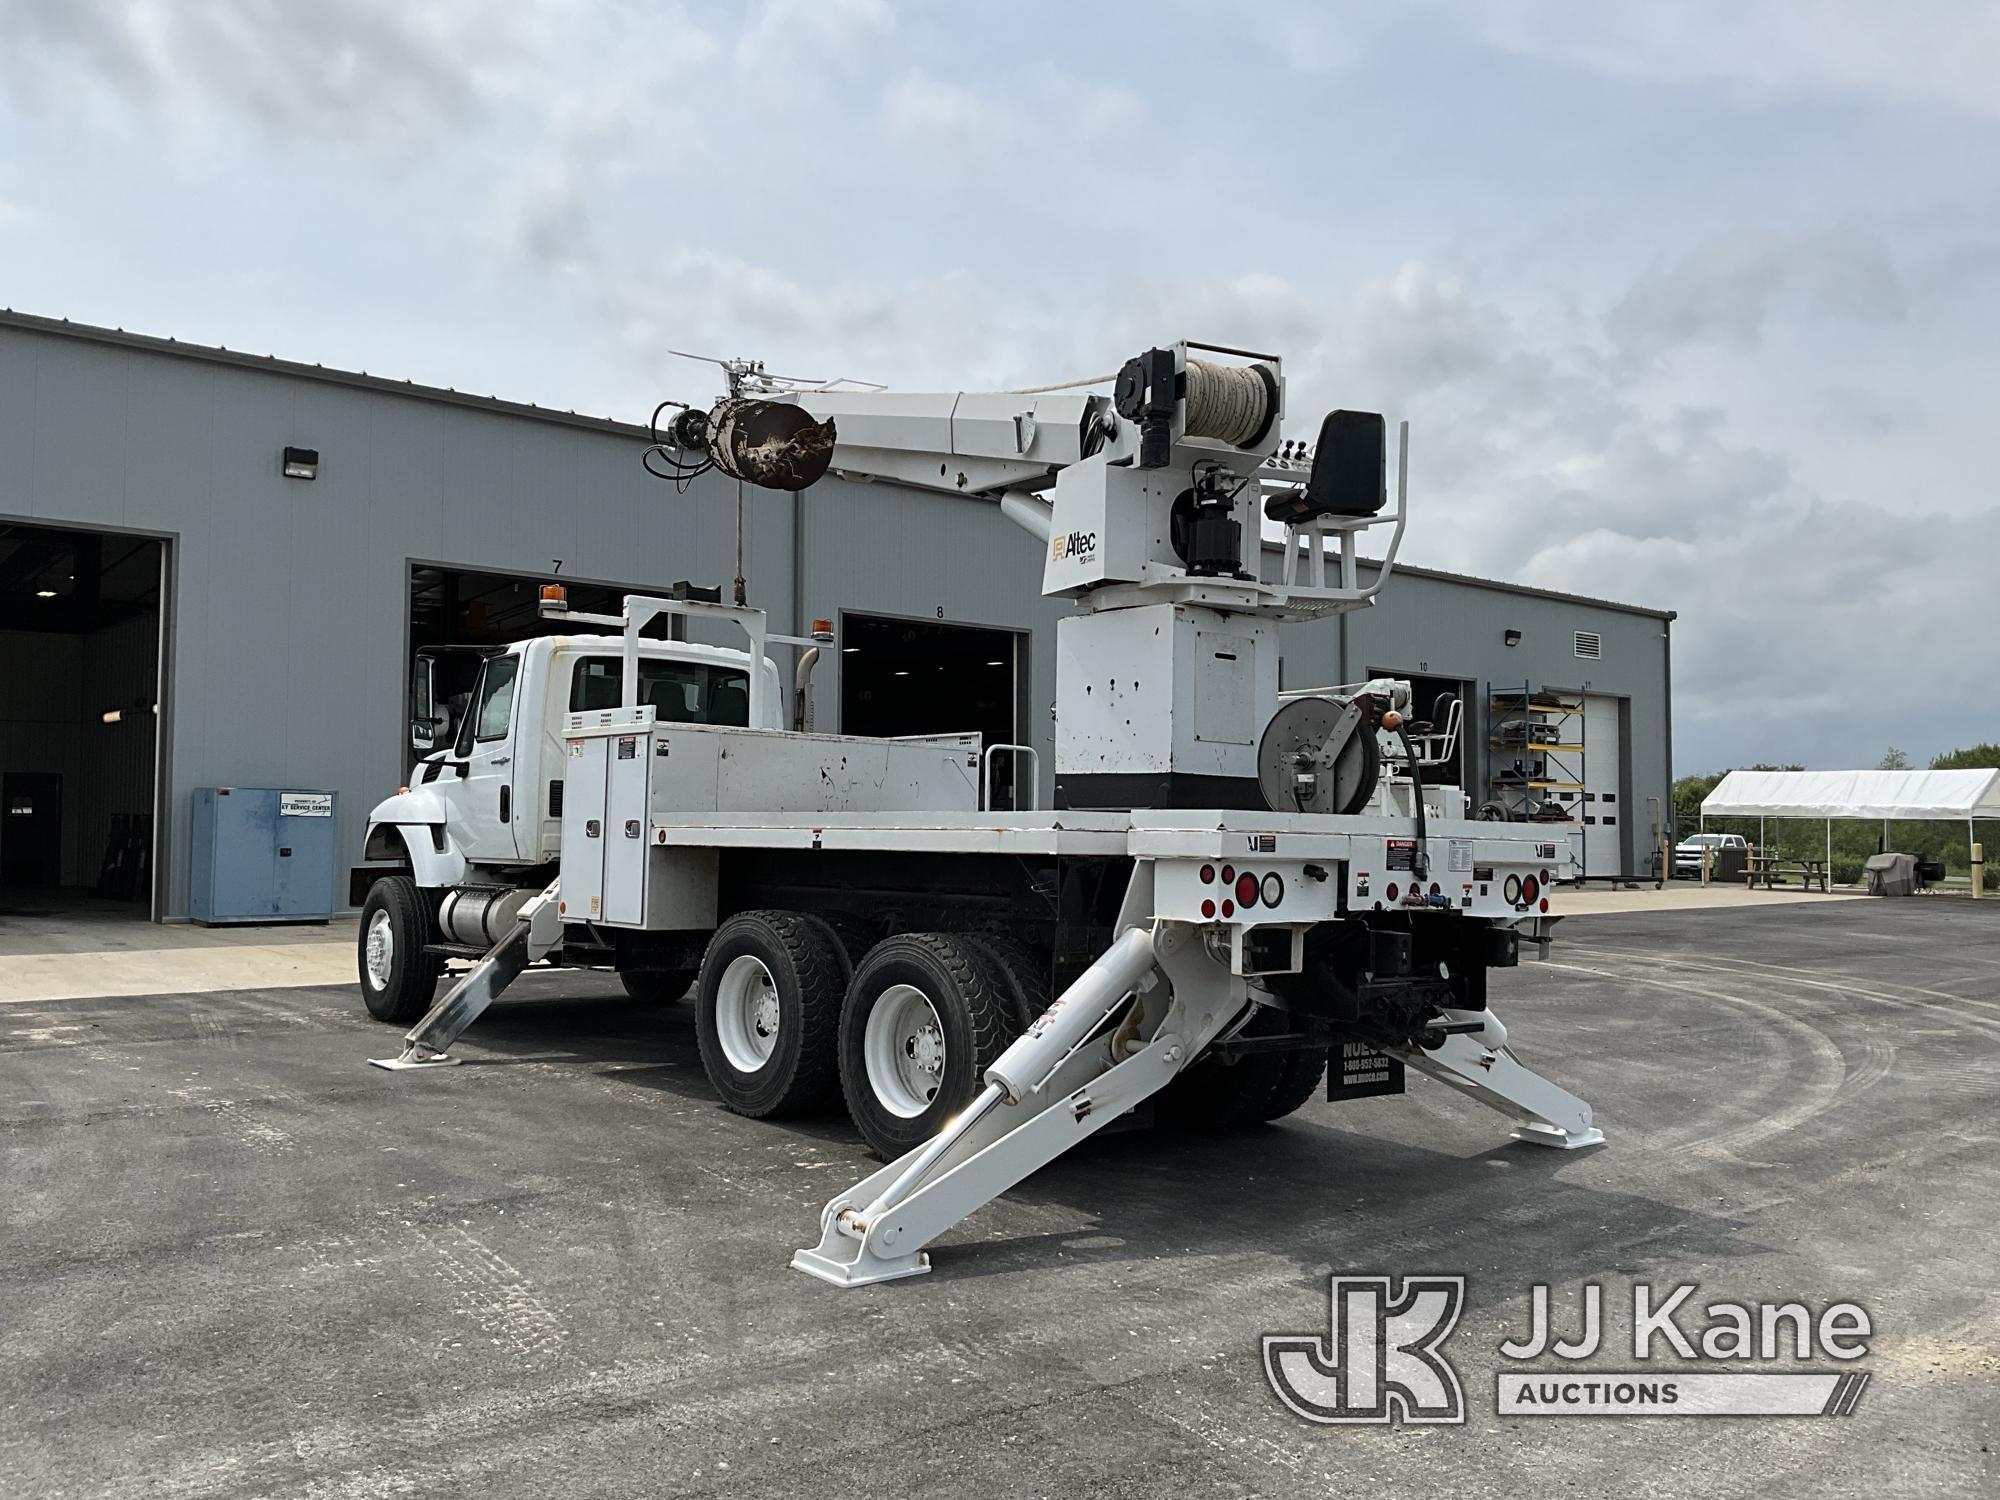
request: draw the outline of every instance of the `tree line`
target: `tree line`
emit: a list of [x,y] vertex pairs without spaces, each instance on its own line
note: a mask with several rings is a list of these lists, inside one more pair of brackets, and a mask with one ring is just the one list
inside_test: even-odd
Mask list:
[[[1833,820],[1831,877],[1842,884],[1859,881],[1864,859],[1885,849],[1916,854],[1942,863],[1950,874],[1970,873],[1969,833],[1964,823],[1890,820],[1886,844],[1881,820]],[[1764,843],[1781,858],[1825,854],[1827,832],[1824,820],[1764,819]],[[1686,838],[1702,828],[1700,805],[1728,772],[1677,777],[1672,788],[1677,837]],[[2000,744],[1983,742],[1933,757],[1930,769],[2000,768]],[[1759,818],[1709,818],[1707,831],[1742,834],[1754,843],[1759,838]],[[1990,872],[2000,871],[2000,823],[1981,822],[1973,830],[1985,845]],[[1912,761],[1903,750],[1891,746],[1877,763],[1880,769],[1909,769]],[[1742,768],[1757,771],[1796,771],[1808,769],[1800,764],[1780,765],[1761,763]],[[1989,872],[1987,886],[1993,890],[2000,877]]]

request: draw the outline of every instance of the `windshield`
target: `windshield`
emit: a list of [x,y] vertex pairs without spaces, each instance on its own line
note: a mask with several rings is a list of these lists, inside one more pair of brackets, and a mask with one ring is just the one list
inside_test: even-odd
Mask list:
[[[639,662],[639,703],[653,705],[658,721],[743,726],[749,723],[749,701],[747,672],[701,663],[642,657]],[[582,658],[575,667],[570,698],[571,712],[619,707],[622,699],[622,659],[614,656]]]

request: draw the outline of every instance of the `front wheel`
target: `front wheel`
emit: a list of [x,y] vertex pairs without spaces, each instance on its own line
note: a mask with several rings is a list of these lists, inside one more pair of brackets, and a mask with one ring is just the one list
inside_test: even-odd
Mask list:
[[370,889],[361,914],[357,956],[361,991],[369,1013],[383,1022],[400,1024],[414,1021],[429,1011],[442,965],[441,958],[424,950],[437,939],[428,895],[407,876],[392,876],[378,879]]
[[663,1003],[676,1001],[685,996],[697,977],[698,971],[687,969],[668,970],[619,970],[620,982],[629,998],[642,1003]]
[[851,1116],[872,1150],[885,1160],[894,1159],[929,1139],[978,1094],[982,1073],[1017,1034],[1005,980],[979,940],[934,932],[894,935],[873,947],[856,969],[841,1013],[839,1055],[841,1081]]

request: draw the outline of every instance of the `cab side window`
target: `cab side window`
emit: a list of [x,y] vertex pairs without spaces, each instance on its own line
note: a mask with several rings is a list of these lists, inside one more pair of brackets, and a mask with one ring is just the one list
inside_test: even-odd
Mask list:
[[[699,663],[643,658],[639,663],[639,703],[654,707],[658,721],[743,726],[748,724],[748,676],[743,672]],[[622,660],[617,657],[592,657],[579,660],[573,674],[569,708],[575,712],[619,707],[622,699]]]
[[481,680],[476,710],[472,717],[475,723],[474,739],[483,742],[505,738],[508,732],[519,660],[518,656],[506,655],[487,659]]
[[578,660],[574,669],[569,704],[570,711],[575,712],[617,708],[621,703],[622,660],[616,657],[589,657]]

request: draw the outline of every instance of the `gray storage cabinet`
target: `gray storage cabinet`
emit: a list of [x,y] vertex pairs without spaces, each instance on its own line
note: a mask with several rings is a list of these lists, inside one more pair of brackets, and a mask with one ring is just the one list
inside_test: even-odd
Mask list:
[[328,919],[334,910],[337,792],[206,786],[194,790],[190,916],[201,923],[307,921]]

